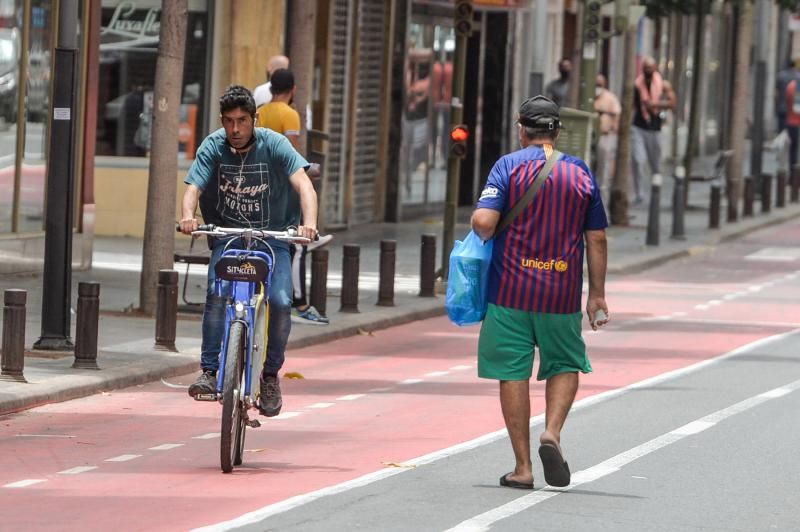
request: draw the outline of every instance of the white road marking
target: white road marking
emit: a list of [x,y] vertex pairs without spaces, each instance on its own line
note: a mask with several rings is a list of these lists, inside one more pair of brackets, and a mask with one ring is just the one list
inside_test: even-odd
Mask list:
[[472,369],[473,366],[467,365],[458,365],[450,368],[448,368],[452,371],[467,370]]
[[272,419],[277,420],[285,419],[289,419],[300,416],[302,412],[285,412],[273,417],[272,418]]
[[700,305],[696,305],[694,308],[698,310],[708,310],[710,307],[708,305],[704,304],[698,304]]
[[65,475],[73,475],[78,474],[97,469],[97,466],[80,466],[58,472],[58,474]]
[[356,400],[365,396],[365,394],[350,394],[352,395],[347,395],[337,398],[337,400],[342,401],[351,401]]
[[424,379],[419,379],[413,378],[411,379],[407,379],[399,382],[398,384],[403,385],[408,385],[422,383]]
[[793,390],[789,388],[777,388],[761,394],[764,397],[769,399],[778,398],[788,394],[792,392]]
[[[460,523],[445,532],[486,531],[497,522],[520,513],[548,499],[586,483],[592,482],[615,472],[634,461],[708,428],[726,419],[755,407],[769,400],[763,393],[744,400],[694,421],[676,430],[666,433],[604,461],[592,467],[573,474],[571,484],[564,488],[556,489],[538,490],[529,495],[517,499]],[[792,391],[800,388],[800,379],[779,389],[788,389]]]
[[198,439],[202,440],[207,439],[212,439],[220,437],[220,434],[215,432],[216,433],[207,433],[205,434],[192,437],[192,439]]
[[432,372],[425,374],[425,377],[439,377],[448,375],[450,373],[447,371],[434,371],[436,372]]
[[320,402],[322,403],[316,403],[309,406],[308,408],[321,409],[327,408],[332,406],[336,403]]
[[5,488],[21,488],[36,484],[41,483],[46,481],[46,479],[26,479],[19,481],[10,483],[3,486]]
[[168,450],[170,450],[185,445],[181,443],[167,443],[169,444],[164,444],[157,446],[149,448],[149,450],[157,451]]
[[740,297],[739,294],[733,293],[735,294],[727,294],[723,296],[723,300],[729,301],[737,298]]
[[676,311],[671,314],[675,317],[683,317],[688,315],[688,313],[686,312],[680,311]]
[[143,455],[131,454],[126,454],[104,460],[107,462],[124,462],[132,460],[140,457]]
[[[195,529],[195,531],[225,531],[261,522],[268,517],[288,511],[322,498],[349,491],[415,469],[404,467],[387,467],[349,481],[297,496],[264,507],[231,520]],[[775,335],[757,340],[716,357],[708,359],[637,382],[624,387],[606,391],[577,401],[573,404],[572,411],[581,410],[618,397],[641,388],[648,388],[679,377],[696,372],[730,358],[799,333],[800,328],[789,332]],[[501,429],[466,442],[430,453],[403,463],[420,466],[435,462],[494,442],[507,437],[507,429]],[[544,413],[531,418],[531,427],[544,422]],[[536,494],[559,493],[537,491]]]
[[384,387],[380,388],[374,388],[367,391],[370,393],[382,393],[390,391],[393,388],[389,387]]
[[745,260],[767,261],[788,262],[800,259],[800,247],[767,247],[745,256]]
[[713,306],[717,306],[722,304],[722,301],[720,300],[711,300],[707,302],[708,305]]
[[759,285],[755,285],[753,286],[749,286],[747,290],[751,292],[758,292],[762,290],[762,287]]

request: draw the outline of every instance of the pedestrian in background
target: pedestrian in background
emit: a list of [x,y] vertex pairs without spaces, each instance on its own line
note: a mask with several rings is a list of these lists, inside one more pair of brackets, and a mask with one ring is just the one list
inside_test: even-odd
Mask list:
[[499,380],[501,407],[516,461],[515,469],[499,478],[502,486],[533,490],[533,477],[530,447],[530,384],[535,346],[539,351],[540,360],[537,381],[545,380],[546,418],[539,449],[546,482],[554,486],[567,486],[570,481],[570,470],[562,455],[561,431],[578,389],[579,373],[592,372],[581,333],[581,306],[584,248],[586,242],[589,278],[586,312],[593,330],[607,321],[608,310],[605,298],[605,279],[607,256],[605,229],[608,223],[597,185],[585,162],[574,156],[562,155],[549,175],[536,175],[552,155],[561,125],[559,107],[545,96],[538,96],[524,101],[518,112],[519,141],[522,149],[502,157],[492,169],[471,220],[473,230],[484,240],[491,239],[502,216],[509,212],[535,180],[545,180],[538,193],[510,224],[495,237],[488,287],[488,310],[481,328],[478,349],[478,374],[482,378]]
[[289,58],[284,55],[276,55],[271,57],[268,61],[266,69],[266,82],[256,87],[253,92],[254,100],[257,108],[265,104],[270,102],[272,98],[272,94],[270,89],[271,85],[271,77],[274,72],[279,69],[289,69]]
[[[304,153],[299,144],[301,129],[300,114],[290,105],[296,92],[295,78],[289,69],[279,69],[273,72],[271,79],[271,100],[258,109],[257,126],[271,129],[286,136],[298,152]],[[333,239],[333,235],[325,235],[307,245],[293,244],[291,248],[293,301],[291,321],[319,325],[327,325],[330,321],[308,302],[306,292],[306,258],[309,251],[329,243]],[[307,172],[312,181],[319,179],[320,174],[318,165],[310,167]],[[299,203],[299,197],[290,189],[290,203]],[[302,220],[297,219],[294,224],[300,225]],[[299,214],[299,208],[294,211]]]
[[599,115],[599,134],[596,146],[596,171],[595,176],[603,198],[606,199],[606,192],[612,176],[615,170],[615,162],[617,150],[619,122],[621,111],[621,105],[618,99],[608,88],[607,78],[600,73],[596,78],[596,86],[594,104],[594,109]]
[[633,105],[634,115],[632,133],[632,152],[634,197],[634,203],[639,204],[644,202],[644,184],[645,164],[649,166],[652,179],[656,181],[660,180],[660,173],[662,152],[661,139],[661,131],[664,115],[661,113],[674,107],[674,100],[664,98],[664,81],[657,69],[656,61],[651,57],[645,57],[642,62],[642,72],[635,80],[634,100]]
[[779,127],[778,131],[787,130],[790,139],[789,162],[791,169],[798,163],[798,146],[800,142],[800,56],[786,69],[781,71],[776,78],[776,88],[775,92],[776,104],[776,111],[778,115]]
[[545,95],[559,106],[565,105],[568,97],[572,64],[570,60],[565,58],[560,61],[558,66],[560,77],[549,82],[545,89]]

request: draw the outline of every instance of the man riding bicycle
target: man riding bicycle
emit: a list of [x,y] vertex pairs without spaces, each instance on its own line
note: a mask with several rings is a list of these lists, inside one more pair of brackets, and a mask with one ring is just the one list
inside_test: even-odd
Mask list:
[[[205,138],[198,150],[184,182],[188,185],[182,201],[181,231],[188,235],[200,225],[194,214],[199,202],[204,221],[229,227],[281,231],[298,224],[301,217],[306,223],[297,228],[297,236],[314,240],[317,236],[317,198],[312,184],[306,173],[309,163],[297,153],[285,137],[268,129],[255,127],[257,116],[255,102],[249,90],[235,84],[227,88],[219,100],[222,127]],[[278,240],[269,242],[275,258],[268,300],[270,305],[267,354],[260,381],[259,411],[270,418],[280,413],[282,402],[278,373],[283,364],[291,325],[292,288],[289,244]],[[228,239],[217,238],[213,242],[208,274],[208,289],[202,323],[201,367],[203,372],[189,388],[189,396],[216,393],[216,379],[225,320],[225,298],[214,295],[216,265]],[[296,204],[288,201],[290,185],[300,196],[299,212]]]

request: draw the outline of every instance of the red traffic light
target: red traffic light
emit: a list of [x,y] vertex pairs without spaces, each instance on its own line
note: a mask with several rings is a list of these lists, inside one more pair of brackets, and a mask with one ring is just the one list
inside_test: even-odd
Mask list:
[[467,142],[469,135],[469,131],[467,127],[463,125],[459,125],[452,128],[450,133],[450,137],[453,142]]

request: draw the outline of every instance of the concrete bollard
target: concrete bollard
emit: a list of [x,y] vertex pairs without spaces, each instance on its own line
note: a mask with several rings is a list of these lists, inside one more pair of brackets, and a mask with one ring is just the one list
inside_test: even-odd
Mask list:
[[744,198],[743,211],[743,217],[753,217],[754,191],[754,186],[753,179],[749,176],[744,177],[744,190],[743,194]]
[[160,270],[158,277],[156,318],[155,341],[156,348],[162,350],[177,351],[175,344],[176,334],[177,310],[178,288],[178,273],[174,270]]
[[358,287],[360,246],[357,244],[344,244],[343,249],[342,283],[341,296],[341,305],[340,312],[353,313],[358,313]]
[[376,304],[379,306],[394,306],[394,290],[395,276],[396,254],[396,241],[392,240],[382,240],[380,244],[379,275],[379,279],[378,300]]
[[721,195],[721,183],[716,179],[712,182],[710,191],[709,224],[709,229],[718,229],[720,225]]
[[2,360],[0,364],[0,380],[6,381],[27,382],[23,376],[24,364],[24,349],[26,318],[26,309],[27,291],[18,289],[6,289],[4,293],[3,324],[2,335]]
[[662,178],[660,174],[654,174],[652,178],[646,237],[646,245],[651,246],[658,246],[660,237],[660,191],[662,183]]
[[419,297],[435,297],[435,275],[436,253],[436,235],[432,234],[423,234],[421,237],[420,282],[420,288]]
[[762,174],[761,185],[761,213],[769,213],[771,210],[772,196],[773,176],[770,174]]
[[327,282],[329,258],[329,251],[326,249],[316,249],[312,251],[310,298],[309,303],[313,306],[324,316],[326,316],[327,290]]
[[800,165],[795,165],[792,169],[790,178],[791,184],[790,200],[792,203],[796,203],[800,202]]
[[784,208],[786,205],[786,187],[787,183],[786,172],[783,170],[779,170],[776,175],[777,184],[776,185],[776,208]]
[[75,359],[72,367],[82,369],[99,369],[97,365],[98,332],[99,312],[99,302],[100,284],[95,282],[80,282],[78,288],[75,352]]

